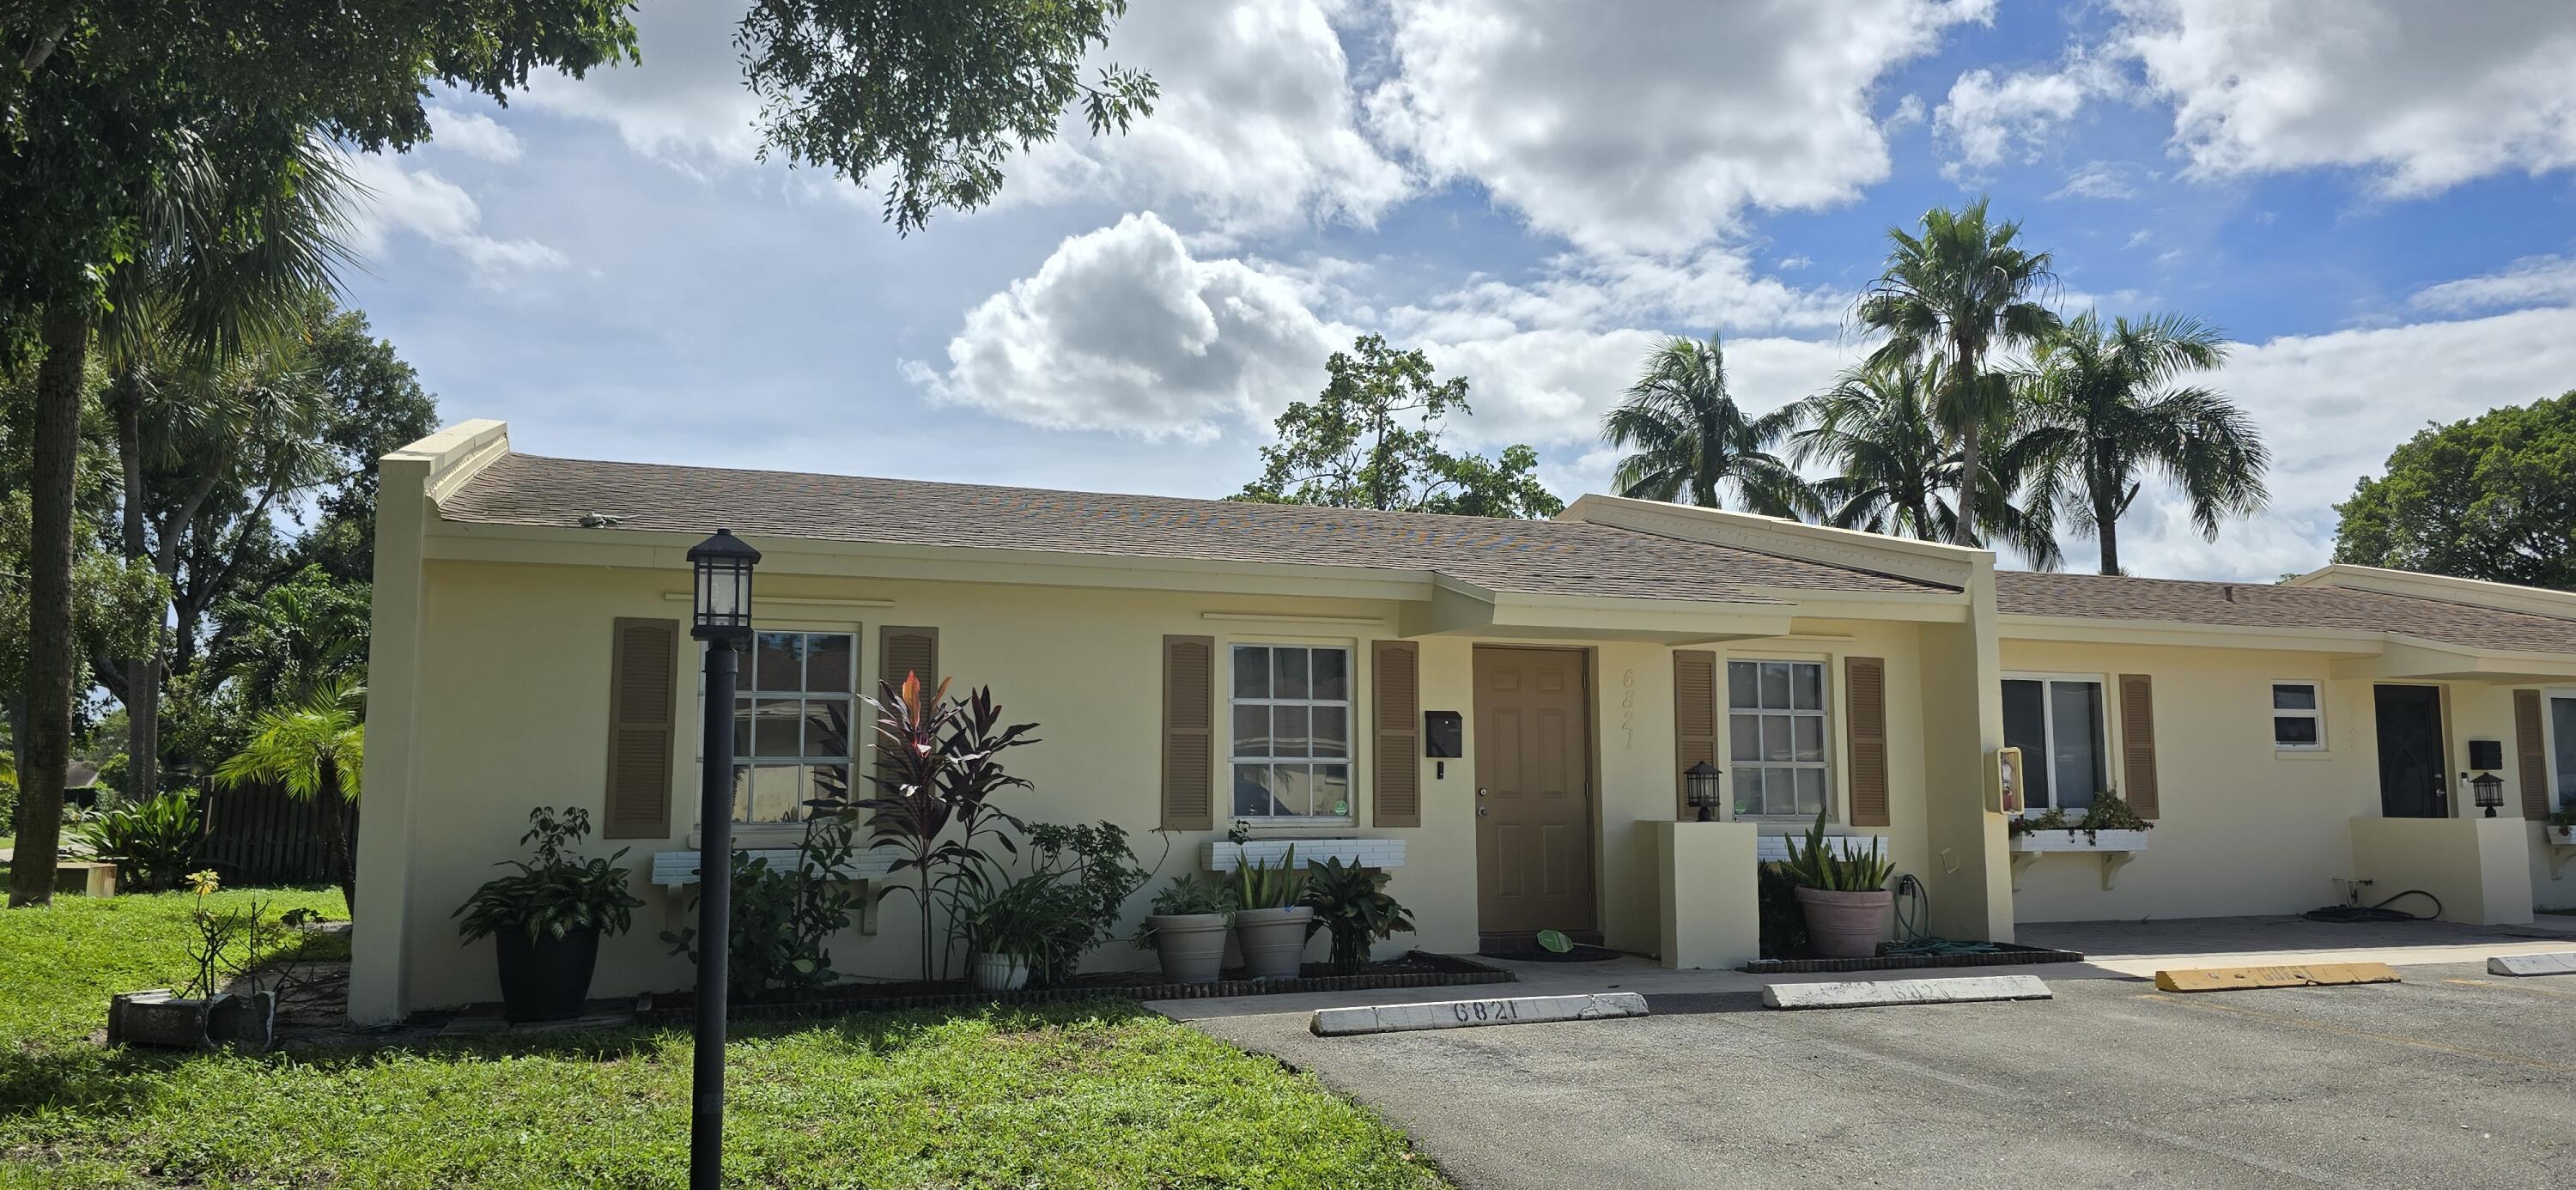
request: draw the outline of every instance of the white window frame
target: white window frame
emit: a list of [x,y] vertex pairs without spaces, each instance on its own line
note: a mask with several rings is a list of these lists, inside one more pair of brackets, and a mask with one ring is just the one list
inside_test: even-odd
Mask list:
[[[1230,821],[1242,823],[1253,829],[1356,826],[1361,795],[1359,754],[1362,729],[1355,698],[1363,678],[1359,667],[1360,653],[1355,642],[1337,639],[1323,640],[1264,637],[1224,640],[1225,663],[1223,679],[1226,757],[1223,775],[1225,809]],[[1272,754],[1244,755],[1235,731],[1235,711],[1238,706],[1296,706],[1340,708],[1344,715],[1344,755],[1339,758],[1307,756],[1307,763],[1342,763],[1345,767],[1345,801],[1350,809],[1343,814],[1246,815],[1235,812],[1236,765],[1294,763],[1300,758]],[[1345,697],[1341,699],[1237,698],[1236,667],[1240,649],[1270,649],[1287,648],[1338,651],[1344,656]]]
[[2576,805],[2576,799],[2564,798],[2560,794],[2562,771],[2558,762],[2559,744],[2553,701],[2561,699],[2576,702],[2576,688],[2558,687],[2541,689],[2543,738],[2548,786],[2547,806],[2553,811]]
[[[2330,750],[2325,717],[2324,684],[2320,681],[2304,679],[2276,679],[2266,684],[2266,700],[2271,718],[2308,718],[2315,724],[2315,742],[2307,744],[2282,742],[2277,733],[2277,724],[2271,726],[2274,750],[2285,753],[2318,753]],[[2274,702],[2276,688],[2283,686],[2304,686],[2312,692],[2314,706],[2307,710],[2279,708]]]
[[[1725,719],[1717,751],[1725,763],[1726,784],[1725,803],[1731,820],[1778,823],[1813,823],[1812,814],[1748,814],[1735,811],[1740,768],[1814,770],[1822,773],[1823,801],[1828,823],[1845,822],[1835,761],[1839,750],[1836,705],[1838,691],[1833,679],[1833,658],[1821,657],[1720,655],[1717,678],[1719,705]],[[1792,718],[1792,748],[1795,742],[1794,719],[1811,716],[1821,721],[1821,759],[1817,761],[1738,761],[1733,757],[1734,717],[1739,709],[1732,706],[1730,665],[1737,663],[1812,666],[1818,670],[1820,704],[1815,710],[1747,708],[1743,712],[1754,716],[1783,715]]]
[[[2035,681],[2043,683],[2043,754],[2035,760],[2024,755],[2025,774],[2034,766],[2053,766],[2057,731],[2054,703],[2047,695],[2046,684],[2059,682],[2092,684],[2102,692],[2098,703],[2102,729],[2101,782],[2095,793],[2123,796],[2116,782],[2113,760],[2121,754],[2115,733],[2119,727],[2112,712],[2113,685],[2107,673],[2069,673],[2007,672],[2000,675],[2000,681]],[[2024,805],[2020,815],[2027,818],[2043,815],[2051,808],[2029,805],[2029,789],[2022,790]],[[2080,822],[2089,812],[2089,806],[2065,809],[2069,821]],[[2049,767],[2050,796],[2055,803],[2058,794],[2053,767]]]
[[[848,764],[851,795],[854,800],[870,796],[862,765],[873,723],[866,709],[866,634],[856,622],[812,622],[756,623],[753,642],[737,652],[736,700],[756,699],[760,692],[753,689],[759,634],[775,632],[848,636],[851,641],[851,717]],[[801,818],[782,822],[733,821],[732,826],[737,850],[778,838],[801,837],[805,824]],[[700,642],[695,707],[702,725],[705,711],[704,642]],[[701,826],[696,811],[695,765],[685,783],[692,812],[691,846],[696,844]],[[829,760],[802,757],[770,758],[772,763],[821,764]],[[736,754],[734,760],[737,767],[754,763],[753,755]],[[699,731],[697,761],[703,765],[706,741]],[[807,690],[796,693],[801,700]]]

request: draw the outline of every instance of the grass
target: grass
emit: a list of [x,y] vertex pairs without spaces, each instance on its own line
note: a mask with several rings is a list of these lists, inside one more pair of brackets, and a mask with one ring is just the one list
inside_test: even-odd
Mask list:
[[[102,1019],[108,991],[185,981],[185,907],[167,896],[61,901],[53,910],[0,912],[0,1190],[46,1186],[678,1186],[685,1183],[691,1041],[684,1030],[646,1030],[474,1040],[363,1052],[177,1055],[102,1049],[78,1040]],[[728,1050],[727,1183],[769,1186],[963,1187],[1295,1186],[1436,1188],[1445,1184],[1399,1133],[1312,1079],[1123,1002],[861,1015],[832,1022],[741,1026]],[[309,899],[330,913],[336,893],[277,893],[275,910]]]

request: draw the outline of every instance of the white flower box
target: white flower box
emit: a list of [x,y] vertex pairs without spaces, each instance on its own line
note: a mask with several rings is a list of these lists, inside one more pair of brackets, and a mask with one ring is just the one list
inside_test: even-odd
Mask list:
[[2082,852],[2145,851],[2149,831],[2132,829],[2106,829],[2088,833],[2078,829],[2046,829],[2015,836],[2010,847],[2017,852]]
[[1239,844],[1224,840],[1211,840],[1203,846],[1203,867],[1211,872],[1231,872],[1239,868],[1245,855],[1257,862],[1274,867],[1293,845],[1296,866],[1301,868],[1333,858],[1345,865],[1356,865],[1384,870],[1404,866],[1406,841],[1392,838],[1255,839]]
[[2105,829],[2088,832],[2079,827],[2072,830],[2061,828],[2044,829],[2015,836],[2011,840],[2013,888],[2019,892],[2024,872],[2044,853],[2071,853],[2091,854],[2099,857],[2101,886],[2104,891],[2113,890],[2117,872],[2145,850],[2149,831],[2130,829]]

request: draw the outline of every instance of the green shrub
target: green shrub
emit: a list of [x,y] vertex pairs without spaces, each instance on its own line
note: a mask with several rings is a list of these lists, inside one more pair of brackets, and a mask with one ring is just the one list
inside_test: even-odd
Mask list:
[[592,929],[613,937],[632,927],[632,911],[644,903],[626,890],[627,873],[616,864],[629,850],[585,860],[570,850],[591,830],[587,809],[569,806],[559,813],[541,805],[530,812],[531,827],[520,842],[537,846],[535,862],[506,861],[499,866],[517,867],[518,873],[495,878],[480,886],[452,916],[463,917],[459,930],[467,943],[504,931],[522,931],[532,943],[542,936],[559,938],[577,930]]
[[101,855],[119,860],[121,878],[139,891],[158,891],[174,887],[192,860],[200,840],[202,823],[196,804],[199,792],[191,787],[90,814],[76,826],[80,838]]
[[1316,909],[1308,928],[1308,936],[1320,928],[1331,931],[1331,963],[1338,974],[1354,974],[1367,961],[1372,939],[1388,939],[1395,932],[1411,932],[1416,928],[1406,909],[1384,890],[1391,877],[1383,871],[1354,864],[1345,866],[1337,857],[1309,867],[1302,903]]
[[1783,866],[1788,875],[1801,886],[1827,891],[1877,891],[1883,889],[1893,873],[1893,864],[1882,855],[1880,842],[1873,837],[1869,853],[1864,856],[1846,856],[1839,846],[1829,845],[1825,829],[1825,814],[1821,809],[1803,842],[1794,835],[1787,840],[1789,855]]

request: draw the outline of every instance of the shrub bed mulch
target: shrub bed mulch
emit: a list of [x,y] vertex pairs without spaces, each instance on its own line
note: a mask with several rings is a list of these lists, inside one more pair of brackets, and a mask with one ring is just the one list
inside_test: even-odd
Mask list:
[[2081,953],[2050,948],[1998,943],[1993,952],[1940,955],[1883,955],[1865,958],[1810,958],[1754,960],[1739,969],[1754,974],[1788,974],[1866,971],[1920,968],[1974,967],[2081,962],[2086,957]]
[[[1106,972],[1082,975],[1064,986],[997,993],[977,991],[963,980],[843,984],[783,998],[730,1003],[728,1019],[745,1020],[820,1017],[862,1012],[967,1006],[1039,1004],[1106,997],[1142,1001],[1335,991],[1446,987],[1512,982],[1516,977],[1508,971],[1463,958],[1416,951],[1401,959],[1372,962],[1353,975],[1335,975],[1327,964],[1307,963],[1298,978],[1258,980],[1228,977],[1204,984],[1164,983],[1156,971]],[[693,1022],[696,996],[686,991],[639,997],[634,1016],[641,1025],[684,1025]]]

